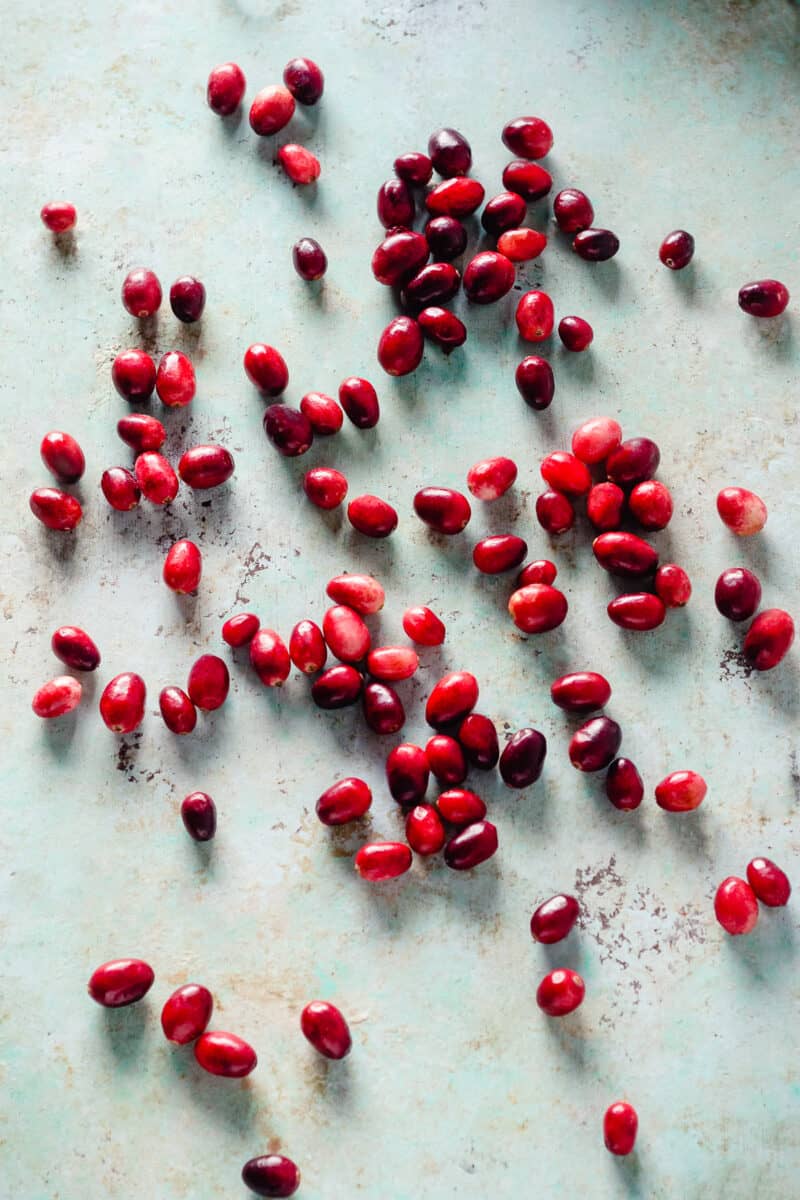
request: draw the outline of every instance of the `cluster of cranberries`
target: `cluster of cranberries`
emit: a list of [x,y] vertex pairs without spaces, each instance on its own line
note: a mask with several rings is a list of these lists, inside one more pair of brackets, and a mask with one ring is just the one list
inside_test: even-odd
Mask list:
[[714,900],[715,915],[721,926],[731,935],[743,935],[752,931],[758,920],[758,901],[770,908],[786,906],[791,894],[791,885],[785,873],[770,859],[760,857],[752,859],[746,870],[747,880],[732,876],[725,879],[717,889]]

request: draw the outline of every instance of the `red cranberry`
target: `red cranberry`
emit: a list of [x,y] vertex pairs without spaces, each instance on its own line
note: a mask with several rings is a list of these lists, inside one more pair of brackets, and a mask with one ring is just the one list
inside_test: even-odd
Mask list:
[[579,903],[572,895],[558,894],[544,902],[533,911],[530,923],[531,936],[536,941],[543,944],[554,944],[563,940],[571,931],[579,915]]
[[370,649],[371,641],[369,630],[358,613],[344,605],[336,605],[325,612],[322,626],[324,637],[331,651],[336,657],[345,662],[356,663],[363,659]]
[[480,461],[470,468],[467,477],[468,489],[475,498],[488,502],[498,499],[506,493],[515,482],[518,472],[516,464],[510,459],[503,456]]
[[473,549],[473,561],[478,570],[486,574],[497,574],[518,567],[527,554],[527,544],[523,539],[515,535],[508,534],[489,537],[478,542]]
[[135,475],[128,469],[120,467],[106,469],[101,477],[101,486],[104,496],[111,507],[117,511],[127,512],[138,506],[142,493]]
[[380,414],[378,397],[374,387],[368,380],[357,377],[347,377],[339,386],[339,403],[350,420],[358,429],[372,429],[378,422]]
[[504,782],[509,788],[522,789],[531,786],[540,777],[546,755],[547,745],[544,735],[532,728],[525,728],[516,732],[506,744],[499,759],[499,771]]
[[559,535],[567,531],[573,526],[575,518],[574,509],[568,497],[555,490],[547,490],[538,497],[536,503],[536,513],[538,521],[545,531],[552,535]]
[[457,294],[460,284],[460,272],[449,263],[437,262],[425,265],[409,282],[404,289],[404,300],[407,305],[423,308],[427,306],[443,304]]
[[410,647],[400,646],[381,646],[370,651],[367,658],[367,670],[369,674],[383,682],[393,682],[409,678],[416,672],[419,662],[417,652]]
[[668,812],[683,812],[695,810],[703,801],[707,793],[707,785],[702,776],[691,770],[681,770],[673,772],[662,780],[656,787],[655,792],[657,805]]
[[129,272],[122,284],[122,303],[128,313],[137,318],[148,318],[155,314],[160,306],[162,298],[162,292],[160,283],[156,275],[150,269],[138,268]]
[[149,964],[139,959],[120,959],[107,962],[96,968],[89,980],[88,989],[90,997],[104,1007],[111,1008],[124,1007],[142,999],[154,982],[154,973]]
[[483,187],[477,179],[464,177],[445,179],[425,196],[425,205],[432,216],[448,216],[462,218],[473,213],[483,202],[485,192]]
[[347,514],[350,524],[359,532],[374,538],[384,538],[390,535],[397,526],[398,518],[396,510],[385,501],[374,495],[367,494],[354,498],[348,505]]
[[45,204],[40,211],[41,220],[49,230],[55,234],[61,234],[73,228],[76,223],[77,215],[75,206],[68,202],[62,201],[56,201]]
[[766,858],[759,857],[751,860],[747,867],[747,878],[749,883],[759,900],[769,907],[781,907],[787,904],[791,894],[791,886],[787,876],[774,862]]
[[242,1168],[242,1179],[249,1188],[259,1196],[268,1197],[290,1197],[297,1191],[301,1180],[300,1172],[293,1160],[281,1155],[271,1154],[250,1159]]
[[387,373],[396,377],[404,376],[416,370],[422,358],[424,346],[424,340],[421,326],[416,320],[408,316],[398,316],[393,319],[382,332],[377,349],[377,357],[380,364]]
[[281,686],[289,676],[291,665],[289,651],[276,631],[263,627],[256,632],[250,642],[249,655],[251,664],[263,685],[269,687]]
[[593,340],[593,330],[591,325],[583,318],[576,316],[565,316],[558,324],[558,335],[567,350],[574,352],[581,352],[588,348]]
[[596,417],[586,421],[577,428],[572,437],[572,450],[575,456],[588,465],[595,465],[604,461],[621,444],[622,430],[618,422],[608,417]]
[[429,247],[426,238],[420,233],[405,229],[398,229],[389,232],[375,251],[372,258],[372,272],[377,281],[386,286],[402,285],[415,275],[429,258]]
[[156,369],[152,358],[142,350],[132,349],[117,354],[112,365],[112,381],[118,393],[124,398],[130,401],[143,401],[150,397],[156,382]]
[[467,331],[463,322],[448,309],[438,306],[430,306],[420,312],[418,318],[419,324],[427,336],[444,350],[446,356],[466,341]]
[[291,660],[295,667],[306,674],[314,674],[322,670],[327,659],[327,649],[322,632],[316,623],[307,619],[297,623],[291,632],[288,649]]
[[554,393],[554,380],[552,368],[547,360],[536,356],[527,356],[518,364],[515,375],[516,386],[522,397],[529,406],[536,410],[544,410],[551,404]]
[[100,698],[99,709],[103,721],[112,732],[119,734],[128,734],[136,730],[143,720],[145,711],[146,691],[144,680],[136,673],[125,672],[114,677],[106,686]]
[[738,302],[741,309],[749,315],[760,318],[772,318],[781,314],[787,306],[790,298],[789,292],[785,285],[775,279],[767,279],[744,285],[739,291]]
[[266,435],[275,448],[284,456],[289,457],[299,456],[307,452],[313,442],[314,435],[311,423],[306,415],[301,411],[283,403],[279,402],[268,406],[263,417],[263,424]]
[[470,168],[472,161],[471,147],[462,134],[451,128],[443,128],[431,134],[428,143],[428,154],[437,173],[446,178],[465,175]]
[[216,655],[206,654],[199,657],[190,669],[187,686],[187,691],[193,703],[203,711],[213,711],[221,707],[227,698],[230,682],[228,669],[224,661]]
[[663,240],[659,249],[659,257],[662,263],[672,270],[680,270],[686,267],[694,256],[695,242],[691,234],[682,230],[676,230],[667,235]]
[[298,144],[290,143],[279,148],[277,156],[278,161],[285,173],[294,184],[304,186],[312,184],[319,178],[321,171],[321,165],[318,158],[304,146]]
[[218,445],[210,444],[193,446],[184,452],[179,461],[178,470],[181,480],[189,487],[196,490],[207,490],[225,483],[234,472],[234,460],[228,450]]
[[405,834],[409,845],[414,852],[422,856],[428,856],[439,852],[443,847],[446,837],[445,830],[440,817],[435,808],[429,804],[418,804],[407,814],[405,826]]
[[201,281],[190,274],[179,278],[172,284],[169,295],[171,308],[177,319],[186,324],[193,324],[200,320],[205,306],[206,298],[205,288]]
[[458,731],[458,739],[464,750],[466,758],[471,765],[481,770],[491,770],[497,765],[499,754],[498,736],[494,723],[486,716],[476,713],[470,713],[462,722]]
[[530,203],[545,196],[550,192],[552,185],[552,177],[549,172],[536,163],[522,160],[514,160],[505,167],[502,174],[502,180],[504,188],[517,193]]
[[404,805],[415,804],[424,798],[429,780],[429,768],[425,752],[421,747],[408,743],[403,743],[392,749],[386,759],[386,772],[389,789],[392,796],[397,802]]
[[424,231],[434,261],[450,261],[463,253],[467,244],[467,232],[462,223],[455,218],[448,216],[433,217],[425,224]]
[[592,228],[578,232],[573,240],[573,250],[583,259],[589,261],[607,261],[616,255],[620,246],[619,238],[610,230]]
[[385,602],[385,592],[379,581],[369,575],[357,574],[347,574],[332,578],[326,586],[326,593],[334,602],[346,605],[362,615],[373,614],[381,610]]
[[447,866],[451,869],[460,871],[473,869],[494,855],[498,847],[497,831],[494,824],[485,820],[480,820],[472,824],[468,825],[448,841],[444,849],[444,859]]
[[488,201],[481,215],[481,224],[485,231],[492,236],[498,237],[507,231],[516,230],[526,218],[527,207],[523,198],[515,192],[507,191],[499,194]]
[[673,503],[669,490],[664,484],[654,480],[650,480],[637,484],[631,491],[628,502],[631,513],[645,530],[660,530],[666,527],[672,517]]
[[650,438],[640,437],[627,440],[610,453],[606,462],[606,469],[609,480],[623,487],[629,487],[651,478],[657,470],[660,460],[660,452],[658,447]]
[[439,782],[449,787],[462,783],[467,775],[467,765],[463,749],[456,739],[444,734],[437,734],[428,739],[425,749],[426,760],[431,771]]
[[164,583],[172,590],[181,594],[190,594],[197,591],[202,571],[202,559],[200,551],[196,544],[187,539],[182,539],[173,544],[165,559],[163,570]]
[[761,585],[756,575],[745,568],[729,568],[719,576],[715,589],[715,603],[718,610],[722,615],[733,621],[741,621],[749,618],[756,612],[761,600]]
[[280,395],[287,387],[289,379],[288,368],[284,359],[276,348],[261,343],[255,343],[248,348],[244,356],[244,368],[248,377],[255,387],[264,394],[273,397]]
[[271,85],[258,92],[252,103],[249,114],[249,121],[252,129],[260,136],[271,136],[285,127],[294,115],[295,109],[295,101],[290,91],[279,85]]
[[76,483],[82,476],[85,469],[85,458],[82,450],[76,439],[66,432],[52,431],[44,436],[40,445],[40,454],[45,466],[58,481],[67,484]]
[[195,706],[187,694],[180,688],[176,686],[167,686],[159,693],[159,705],[162,717],[168,729],[176,735],[186,735],[192,732],[196,726],[197,720],[197,712]]
[[342,427],[344,416],[342,409],[332,397],[316,392],[311,392],[302,397],[300,404],[300,410],[310,422],[314,435],[327,436],[337,433]]
[[522,295],[518,302],[515,317],[520,337],[527,341],[539,341],[547,339],[552,334],[554,322],[554,311],[552,301],[546,293],[533,290]]
[[349,1053],[352,1045],[350,1032],[345,1019],[339,1009],[329,1002],[321,1001],[314,1001],[305,1006],[301,1014],[301,1030],[308,1041],[321,1055],[332,1060],[341,1060]]
[[210,73],[207,85],[207,102],[212,111],[221,116],[227,116],[233,114],[239,106],[243,98],[246,86],[245,76],[237,64],[228,62],[214,68]]
[[499,236],[497,244],[497,250],[514,263],[529,261],[539,256],[547,245],[547,237],[538,231],[527,228],[508,229]]
[[668,608],[684,607],[688,602],[692,591],[690,579],[686,571],[678,565],[673,563],[662,564],[657,570],[654,581],[656,593]]
[[502,141],[511,152],[524,159],[538,159],[543,157],[551,150],[553,143],[553,134],[548,124],[539,117],[527,116],[514,119],[506,124],[502,132]]
[[658,562],[658,553],[652,545],[636,535],[621,531],[610,531],[599,535],[594,540],[592,546],[595,557],[600,566],[610,573],[626,577],[638,577],[654,570]]
[[471,712],[478,700],[479,690],[475,676],[468,672],[459,671],[445,674],[436,684],[431,692],[426,705],[425,717],[428,724],[436,728],[460,721]]
[[416,644],[428,646],[438,646],[444,642],[446,634],[446,627],[439,617],[428,608],[424,606],[408,608],[403,615],[403,629],[407,636]]
[[401,226],[410,227],[413,221],[415,211],[414,198],[408,185],[400,178],[393,178],[386,181],[380,188],[377,195],[377,212],[380,223],[386,230]]
[[746,659],[753,668],[760,671],[772,669],[780,663],[792,645],[794,638],[794,625],[792,617],[786,611],[774,608],[764,610],[757,616],[748,630],[744,641],[743,650]]
[[227,1032],[218,1031],[203,1033],[195,1043],[194,1050],[195,1059],[202,1068],[213,1075],[231,1078],[239,1078],[249,1075],[257,1066],[257,1056],[252,1047],[239,1036]]
[[348,485],[345,476],[333,468],[319,467],[310,470],[303,476],[303,488],[306,495],[311,502],[318,507],[325,510],[331,510],[339,506],[343,501],[347,493]]
[[49,681],[40,687],[35,694],[32,703],[32,711],[39,717],[45,719],[53,719],[67,714],[75,709],[80,702],[82,695],[82,684],[71,676],[59,676]]
[[155,418],[144,413],[134,413],[120,418],[117,424],[117,432],[121,439],[138,454],[143,452],[159,450],[166,438],[166,432],[162,423]]
[[347,665],[336,665],[326,670],[315,680],[311,690],[312,698],[317,707],[327,710],[345,707],[355,704],[360,696],[363,684],[362,675],[354,667]]
[[433,166],[429,157],[421,152],[409,152],[396,158],[393,165],[395,173],[405,182],[421,186],[429,182],[433,171]]
[[86,632],[75,626],[63,626],[56,629],[51,638],[51,647],[55,655],[71,669],[82,671],[93,671],[99,666],[101,659],[100,653],[96,645]]
[[595,772],[606,768],[616,756],[622,740],[622,732],[618,723],[606,716],[592,718],[583,724],[572,736],[569,747],[570,761],[575,768],[583,772]]
[[398,877],[408,871],[412,864],[412,854],[410,848],[405,843],[391,842],[379,842],[365,844],[357,853],[354,861],[355,869],[362,878],[372,882],[378,882]]
[[29,499],[29,505],[32,512],[48,529],[60,531],[71,531],[79,524],[83,514],[81,505],[77,498],[55,488],[45,487],[34,490]]
[[605,785],[607,797],[613,806],[621,811],[631,811],[639,807],[643,799],[644,789],[641,777],[634,763],[625,757],[615,758],[608,768]]
[[324,276],[327,269],[327,258],[323,249],[317,241],[309,237],[303,237],[294,244],[292,251],[293,266],[300,277],[307,281],[314,281]]
[[318,799],[316,805],[316,814],[323,824],[331,827],[352,822],[364,816],[371,806],[372,796],[370,788],[363,780],[350,776],[330,786]]
[[610,602],[607,608],[609,618],[619,627],[627,630],[640,632],[649,631],[658,627],[663,623],[666,613],[666,607],[659,596],[648,593],[630,593],[620,595]]
[[544,976],[537,990],[536,998],[539,1008],[549,1016],[560,1017],[571,1013],[582,1003],[585,993],[585,984],[580,975],[568,969],[557,969]]
[[167,1039],[179,1045],[189,1044],[201,1035],[207,1027],[213,1011],[213,998],[211,992],[202,985],[188,984],[179,988],[168,998],[163,1007],[161,1015],[161,1023],[164,1034]]
[[603,1124],[604,1142],[607,1149],[613,1154],[619,1156],[625,1156],[631,1153],[634,1147],[638,1126],[638,1119],[635,1109],[630,1104],[621,1101],[613,1104],[605,1112]]
[[454,535],[462,532],[471,518],[471,509],[469,503],[463,494],[452,489],[437,487],[426,487],[418,491],[414,498],[414,509],[418,517],[437,533],[448,535]]
[[557,576],[557,568],[551,561],[545,559],[533,561],[524,567],[517,578],[517,587],[521,588],[535,583],[552,584]]
[[562,624],[567,614],[568,608],[566,597],[558,590],[548,585],[533,583],[516,590],[509,599],[508,610],[515,624],[524,634],[537,634],[547,632]]
[[586,466],[573,454],[563,451],[555,451],[545,457],[542,461],[540,469],[543,478],[551,487],[569,495],[585,495],[591,487],[591,476]]
[[162,454],[155,452],[144,452],[136,458],[134,466],[135,479],[145,499],[152,503],[162,506],[171,503],[177,494],[179,486],[178,477],[170,464]]
[[561,190],[557,195],[553,203],[554,216],[560,229],[564,232],[573,234],[582,232],[590,228],[594,219],[594,210],[590,200],[582,191],[572,188]]
[[717,497],[717,510],[722,521],[736,536],[750,536],[761,531],[766,523],[768,514],[766,506],[759,496],[748,490],[738,487],[726,487],[720,491]]
[[743,879],[732,876],[725,879],[717,889],[714,900],[714,909],[717,920],[728,933],[734,936],[748,934],[756,925],[759,913],[756,895],[750,885]]
[[496,302],[509,292],[513,286],[515,278],[515,271],[513,263],[503,255],[494,251],[482,251],[472,258],[465,269],[463,277],[463,285],[465,293],[471,302],[483,305]]
[[364,716],[367,726],[377,735],[387,735],[395,733],[401,729],[405,722],[405,710],[399,696],[390,685],[379,682],[370,682],[363,688],[362,701]]
[[622,520],[625,504],[625,495],[621,488],[610,482],[593,485],[587,497],[587,516],[596,530],[603,532],[617,530]]
[[181,817],[185,828],[190,837],[197,842],[205,842],[214,838],[216,830],[216,807],[212,798],[204,792],[196,791],[184,798],[181,805]]
[[457,826],[466,826],[482,820],[486,814],[486,807],[482,799],[475,793],[467,789],[459,788],[453,788],[441,793],[435,802],[439,815],[450,824]]
[[283,80],[286,87],[291,93],[295,100],[304,105],[311,106],[315,105],[322,96],[324,88],[324,76],[318,65],[311,59],[304,57],[298,57],[289,61],[283,71]]
[[552,683],[550,692],[553,702],[563,710],[572,713],[587,713],[606,706],[612,694],[611,686],[603,675],[589,670],[562,675]]
[[183,407],[189,404],[194,397],[196,390],[195,372],[192,363],[186,355],[177,351],[170,351],[163,355],[159,363],[156,379],[156,389],[160,399],[167,407]]
[[230,618],[223,624],[222,631],[223,640],[231,647],[238,648],[250,642],[252,638],[258,630],[260,623],[258,617],[252,613],[240,613]]

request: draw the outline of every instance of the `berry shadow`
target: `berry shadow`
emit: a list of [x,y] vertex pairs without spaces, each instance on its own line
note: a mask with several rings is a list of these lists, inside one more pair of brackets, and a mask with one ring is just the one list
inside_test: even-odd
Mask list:
[[643,1191],[642,1169],[638,1151],[634,1150],[631,1154],[626,1156],[608,1155],[612,1160],[617,1184],[624,1189],[633,1200],[644,1200],[652,1195],[651,1190]]
[[176,1047],[170,1045],[166,1050],[171,1071],[180,1083],[186,1106],[194,1106],[206,1114],[223,1123],[232,1130],[245,1134],[251,1129],[260,1111],[267,1107],[265,1095],[258,1094],[251,1079],[221,1079],[204,1071],[194,1060],[192,1046]]
[[710,819],[707,810],[702,807],[686,813],[675,813],[663,812],[664,836],[670,839],[681,856],[704,861],[710,868],[712,858],[711,835],[709,824]]
[[702,264],[692,260],[688,266],[677,271],[664,268],[670,277],[669,284],[676,296],[682,303],[693,306],[702,301],[702,295],[709,287]]
[[583,1022],[581,1010],[579,1009],[564,1017],[543,1016],[544,1030],[546,1036],[557,1045],[564,1057],[577,1071],[584,1072],[589,1064],[588,1043],[588,1032]]
[[52,236],[52,251],[55,258],[68,267],[77,266],[78,246],[76,235],[73,230],[69,230]]
[[303,1071],[306,1083],[313,1094],[320,1097],[327,1104],[348,1109],[352,1108],[354,1103],[354,1074],[352,1070],[349,1056],[339,1060],[330,1060],[309,1047],[309,1054],[314,1056],[303,1065]]
[[725,935],[724,952],[730,954],[759,987],[782,988],[787,979],[793,979],[796,973],[797,941],[791,918],[786,907],[773,909],[760,905],[757,925],[750,934],[742,936]]
[[[59,718],[42,720],[41,740],[43,745],[50,756],[57,760],[64,759],[69,755],[76,732],[81,704],[75,710]],[[84,701],[82,696],[82,705]]]
[[625,285],[625,277],[615,257],[604,262],[589,263],[586,275],[601,294],[605,300],[613,303],[617,302]]
[[103,1008],[104,1030],[107,1044],[114,1057],[116,1067],[121,1070],[145,1069],[145,1063],[142,1056],[144,1039],[151,1016],[149,1005],[145,1000],[120,1008]]

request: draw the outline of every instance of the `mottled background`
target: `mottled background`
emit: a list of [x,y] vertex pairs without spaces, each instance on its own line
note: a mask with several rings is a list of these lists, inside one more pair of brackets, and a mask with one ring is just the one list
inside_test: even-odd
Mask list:
[[[726,565],[752,565],[762,577],[765,603],[798,610],[798,310],[771,324],[745,318],[735,302],[741,282],[777,274],[798,295],[798,9],[782,0],[718,3],[425,2],[215,3],[4,2],[3,147],[3,647],[9,681],[2,713],[2,1197],[6,1200],[203,1200],[244,1195],[238,1172],[247,1156],[280,1146],[301,1164],[303,1198],[610,1197],[767,1197],[799,1194],[796,909],[763,913],[752,937],[729,940],[712,917],[714,886],[760,852],[798,873],[798,650],[773,674],[748,676],[737,653],[742,634],[715,613],[712,582]],[[542,781],[522,795],[479,777],[501,837],[498,857],[466,877],[422,861],[398,884],[371,888],[354,878],[350,857],[365,836],[395,836],[400,820],[382,780],[387,742],[365,736],[358,712],[320,713],[295,675],[279,693],[262,689],[237,655],[230,701],[186,740],[169,736],[156,713],[159,688],[184,679],[193,656],[220,647],[221,619],[245,604],[285,635],[301,616],[322,617],[325,580],[342,569],[376,571],[388,589],[379,637],[397,640],[404,606],[428,602],[447,619],[448,641],[403,688],[410,741],[425,738],[420,702],[443,667],[473,669],[481,679],[481,706],[505,731],[533,723],[547,734],[551,751]],[[553,345],[557,398],[544,415],[526,409],[512,385],[522,351],[512,318],[515,299],[468,313],[469,343],[447,360],[431,348],[415,376],[390,382],[375,364],[375,346],[393,303],[368,270],[378,231],[373,198],[396,153],[416,148],[442,123],[464,130],[490,196],[508,157],[498,135],[506,119],[533,111],[553,123],[555,186],[582,185],[623,245],[616,260],[596,267],[579,261],[556,233],[542,259],[519,272],[519,287],[540,285],[596,328],[591,352],[573,357]],[[614,584],[594,566],[585,523],[551,546],[532,514],[542,453],[566,444],[576,421],[603,411],[658,440],[677,515],[657,545],[690,569],[695,597],[655,635],[623,635],[604,616]],[[198,395],[189,412],[168,413],[169,448],[218,439],[236,454],[236,476],[215,494],[182,492],[169,510],[112,514],[97,489],[103,467],[128,461],[114,425],[126,408],[109,383],[114,353],[143,341],[118,300],[124,272],[143,263],[168,283],[188,270],[206,281],[208,310],[200,328],[180,328],[166,307],[145,346],[187,349],[198,366]],[[291,367],[290,402],[356,372],[376,379],[383,407],[379,427],[318,444],[303,461],[281,460],[261,433],[262,402],[242,375],[243,348],[261,338],[282,348]],[[546,695],[555,673],[584,666],[606,670],[615,689],[611,709],[648,784],[648,800],[634,816],[610,810],[599,778],[577,776],[565,757],[570,723]],[[315,57],[326,72],[325,100],[272,141],[211,115],[203,96],[209,67],[233,57],[248,75],[248,100],[297,53]],[[478,535],[511,529],[557,560],[571,615],[558,633],[525,641],[504,613],[510,581],[477,577],[469,553]],[[157,1012],[171,988],[192,978],[213,988],[220,1025],[254,1042],[260,1068],[243,1083],[212,1079],[161,1036]],[[498,452],[517,458],[521,479],[506,501],[477,509],[463,538],[432,539],[411,513],[411,495],[423,483],[461,485],[472,461]],[[52,427],[70,429],[86,448],[85,520],[74,537],[49,534],[28,513],[28,492],[47,481],[37,442]],[[45,726],[30,714],[31,693],[57,670],[49,634],[65,621],[88,626],[104,653],[77,717]],[[388,543],[369,543],[304,501],[298,480],[314,462],[343,467],[354,494],[374,489],[398,506],[401,526]],[[87,1000],[84,984],[97,962],[132,953],[152,962],[158,981],[144,1004],[109,1014]],[[343,1065],[321,1063],[298,1032],[299,1009],[313,997],[332,998],[353,1022],[354,1052]],[[364,775],[377,795],[368,828],[332,835],[313,816],[317,794],[343,773]],[[134,737],[115,739],[96,716],[100,688],[128,668],[147,678],[148,718]],[[771,508],[766,534],[741,544],[716,519],[714,494],[729,482],[755,487]],[[549,951],[529,939],[531,908],[557,890],[575,891],[586,909],[581,929]],[[584,1007],[562,1023],[543,1018],[533,1000],[538,978],[555,963],[576,967],[588,981]],[[196,600],[172,596],[159,578],[165,547],[182,534],[200,541],[206,573]],[[704,809],[686,818],[665,816],[650,798],[657,779],[690,765],[710,783]],[[637,1155],[619,1163],[601,1145],[602,1111],[625,1096],[641,1114]],[[201,787],[217,798],[220,833],[209,848],[190,843],[177,816],[182,795]],[[324,163],[317,188],[294,191],[272,162],[280,140],[307,141]],[[306,233],[325,244],[331,268],[319,292],[292,273],[290,244]],[[74,248],[61,253],[37,219],[42,202],[63,196],[80,210]],[[657,245],[677,225],[695,233],[696,262],[679,276],[659,266]],[[546,202],[531,207],[532,222],[553,232]]]

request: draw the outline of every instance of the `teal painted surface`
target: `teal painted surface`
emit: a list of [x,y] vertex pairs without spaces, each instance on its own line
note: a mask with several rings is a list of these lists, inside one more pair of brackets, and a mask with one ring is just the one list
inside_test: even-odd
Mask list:
[[[6,10],[4,271],[2,276],[4,481],[2,646],[9,680],[3,713],[2,958],[2,1197],[36,1200],[147,1196],[176,1200],[239,1196],[241,1162],[278,1143],[303,1168],[303,1198],[581,1196],[658,1198],[797,1194],[797,909],[763,914],[752,937],[728,940],[712,919],[715,884],[763,852],[798,877],[798,656],[767,676],[746,678],[733,654],[741,636],[714,611],[713,582],[725,565],[754,565],[768,604],[798,610],[797,317],[758,325],[738,312],[735,293],[744,280],[777,274],[797,296],[797,8],[777,1],[720,5],[342,4],[74,4],[61,14],[36,0]],[[448,642],[403,689],[409,741],[425,737],[420,701],[445,665],[477,671],[483,709],[507,729],[536,724],[551,746],[543,781],[521,796],[477,777],[501,836],[499,856],[467,878],[419,861],[405,881],[377,890],[355,880],[349,859],[365,833],[325,831],[312,813],[316,796],[334,777],[357,772],[374,786],[373,836],[395,836],[400,822],[382,781],[383,744],[363,733],[356,714],[324,714],[311,707],[303,679],[267,694],[237,661],[229,703],[188,740],[171,738],[154,712],[160,687],[182,680],[200,650],[218,650],[221,619],[245,604],[286,635],[301,616],[322,617],[325,580],[342,569],[373,569],[387,585],[388,604],[373,628],[394,641],[407,603],[429,603],[448,620]],[[469,313],[469,344],[446,361],[430,350],[415,377],[394,383],[381,376],[373,351],[393,301],[370,277],[375,192],[398,152],[422,147],[431,128],[452,123],[471,138],[476,175],[499,191],[503,121],[532,110],[553,122],[555,186],[583,185],[623,244],[618,259],[597,269],[577,261],[558,237],[520,280],[547,286],[559,311],[586,315],[597,331],[591,353],[571,357],[553,346],[558,396],[547,414],[533,415],[515,394],[513,301]],[[678,511],[657,545],[690,569],[696,595],[658,634],[637,639],[613,629],[603,611],[613,586],[594,566],[584,523],[552,548],[571,610],[559,633],[524,642],[505,616],[508,581],[475,578],[469,550],[482,532],[520,531],[536,558],[551,551],[533,513],[541,454],[564,445],[578,420],[601,411],[658,440]],[[168,414],[169,447],[218,439],[236,454],[236,477],[217,494],[181,494],[169,511],[111,515],[96,486],[103,467],[127,460],[113,426],[126,408],[109,384],[112,356],[140,339],[117,299],[126,269],[151,264],[165,285],[188,270],[205,280],[210,301],[200,330],[184,330],[162,309],[152,349],[186,348],[197,362],[198,394],[190,413]],[[281,346],[291,367],[290,401],[360,372],[378,383],[384,414],[374,433],[347,431],[294,464],[277,458],[261,434],[262,404],[242,376],[241,353],[256,338]],[[324,177],[310,196],[291,189],[245,121],[222,124],[203,103],[208,68],[231,57],[242,63],[250,97],[299,52],[317,58],[327,74],[325,101],[286,132],[320,153]],[[648,784],[647,803],[632,817],[608,809],[599,779],[578,777],[565,759],[569,725],[546,696],[553,675],[571,666],[605,669],[615,689],[611,709]],[[258,1048],[259,1070],[244,1084],[211,1079],[162,1038],[157,1014],[170,989],[192,979],[215,991],[218,1027],[235,1029]],[[521,477],[509,500],[477,509],[466,536],[439,545],[414,520],[410,498],[422,483],[461,484],[469,464],[489,453],[512,453]],[[26,495],[45,480],[37,442],[50,427],[70,429],[87,450],[86,519],[74,539],[34,528]],[[86,624],[104,653],[78,719],[44,727],[28,710],[34,688],[57,672],[48,637],[64,621]],[[303,502],[301,471],[323,461],[344,468],[354,494],[374,489],[398,505],[402,524],[388,544],[368,544]],[[143,1005],[108,1015],[87,1000],[84,984],[96,963],[126,953],[148,958],[158,979]],[[122,669],[141,670],[150,688],[142,733],[121,742],[106,732],[94,710],[103,682]],[[300,1007],[315,996],[334,999],[353,1022],[354,1052],[341,1066],[320,1064],[297,1030]],[[712,498],[727,482],[753,486],[771,507],[766,534],[742,545],[717,522]],[[530,910],[554,890],[576,891],[585,907],[584,927],[550,952],[530,942]],[[538,1014],[534,987],[552,963],[584,973],[588,998],[577,1016],[556,1024]],[[163,551],[179,535],[196,536],[206,558],[198,599],[177,601],[159,581]],[[651,799],[654,782],[683,765],[701,770],[710,784],[704,809],[687,819],[665,817]],[[620,1096],[637,1105],[641,1132],[635,1159],[616,1163],[602,1148],[601,1113]],[[218,800],[219,837],[205,850],[190,844],[177,818],[181,796],[201,787]],[[303,233],[319,237],[331,260],[324,288],[312,292],[292,274],[288,248]],[[60,255],[36,216],[43,201],[64,197],[80,210],[74,254]],[[677,277],[656,262],[660,237],[679,225],[696,235],[696,264]]]

